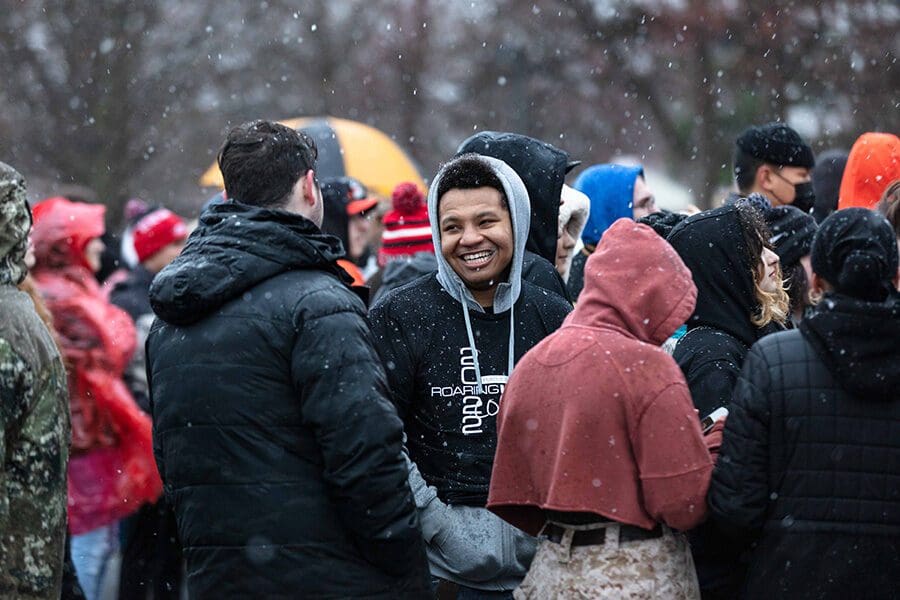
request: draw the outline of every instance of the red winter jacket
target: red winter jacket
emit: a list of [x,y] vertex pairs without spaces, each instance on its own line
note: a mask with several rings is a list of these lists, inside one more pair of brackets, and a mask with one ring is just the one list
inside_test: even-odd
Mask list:
[[107,302],[84,260],[84,249],[90,240],[103,234],[104,207],[54,198],[35,205],[33,236],[36,261],[34,279],[53,317],[67,367],[72,427],[72,448],[68,472],[69,500],[69,527],[73,534],[83,533],[112,522],[136,510],[143,502],[156,500],[161,491],[161,485],[152,454],[150,419],[140,411],[123,382],[122,375],[134,350],[136,336],[134,326],[128,314]]
[[575,310],[560,329],[532,349],[518,364],[506,387],[497,419],[498,437],[488,507],[502,518],[534,536],[546,521],[542,509],[570,512],[590,512],[615,521],[649,529],[661,522],[679,530],[693,528],[707,515],[705,498],[713,465],[683,375],[674,361],[658,347],[693,313],[697,293],[689,271],[673,249],[650,228],[622,218],[609,228],[586,264],[584,289]]

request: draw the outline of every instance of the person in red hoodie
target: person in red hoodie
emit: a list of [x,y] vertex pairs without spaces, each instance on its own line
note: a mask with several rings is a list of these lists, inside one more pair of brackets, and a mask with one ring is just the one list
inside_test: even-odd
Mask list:
[[513,525],[542,539],[528,575],[514,594],[516,599],[576,597],[631,598],[699,598],[699,589],[687,540],[678,530],[690,529],[704,520],[707,510],[704,498],[709,485],[714,453],[722,441],[719,423],[705,440],[683,376],[675,361],[658,347],[693,313],[697,292],[689,271],[673,248],[649,227],[621,218],[606,233],[585,266],[585,287],[575,310],[560,329],[525,354],[505,389],[497,419],[498,439],[487,508]]
[[145,502],[154,500],[161,494],[161,484],[153,458],[150,419],[140,411],[121,378],[134,350],[135,330],[128,314],[107,302],[93,275],[100,267],[105,206],[73,202],[57,196],[37,204],[33,209],[34,222],[32,234],[36,263],[32,274],[53,318],[67,370],[72,428],[72,442],[68,472],[68,508],[69,530],[72,535],[72,555],[79,581],[89,600],[99,597],[101,584],[110,559],[118,545],[117,523],[119,519],[135,511]]
[[874,209],[888,186],[895,180],[900,178],[900,137],[890,133],[867,132],[860,136],[851,149],[841,181],[838,205],[838,210],[853,207]]

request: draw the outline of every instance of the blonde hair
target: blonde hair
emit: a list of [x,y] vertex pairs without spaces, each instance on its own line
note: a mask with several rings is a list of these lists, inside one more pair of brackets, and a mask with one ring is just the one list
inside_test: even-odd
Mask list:
[[757,327],[764,327],[774,321],[780,325],[784,325],[787,321],[790,309],[790,298],[787,291],[781,268],[780,262],[776,270],[777,287],[775,292],[766,292],[760,286],[760,280],[763,276],[759,268],[755,269],[753,274],[755,295],[760,307],[756,314],[751,316],[751,322]]

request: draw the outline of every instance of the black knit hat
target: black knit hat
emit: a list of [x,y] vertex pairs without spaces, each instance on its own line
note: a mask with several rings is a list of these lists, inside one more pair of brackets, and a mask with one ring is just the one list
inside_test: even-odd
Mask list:
[[760,126],[753,126],[744,131],[735,141],[738,148],[756,158],[778,166],[790,166],[812,168],[815,163],[814,155],[811,147],[805,143],[795,130],[783,123],[774,122]]
[[637,222],[649,226],[659,235],[665,239],[676,225],[687,218],[687,215],[676,213],[666,210],[662,210],[652,213],[640,218]]
[[770,241],[779,257],[784,271],[788,271],[799,263],[802,257],[810,254],[814,236],[818,227],[812,216],[792,206],[787,205],[768,209],[764,215],[771,234]]
[[884,217],[870,210],[861,208],[849,208],[834,213],[823,221],[814,238],[812,248],[812,270],[833,286],[837,292],[863,300],[877,302],[883,302],[894,288],[892,281],[897,274],[898,264],[898,253],[897,242],[893,229]]

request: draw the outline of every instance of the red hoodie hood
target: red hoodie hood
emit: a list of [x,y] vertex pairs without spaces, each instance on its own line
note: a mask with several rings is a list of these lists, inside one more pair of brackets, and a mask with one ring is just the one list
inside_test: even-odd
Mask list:
[[849,155],[840,186],[838,210],[853,207],[873,209],[890,183],[900,177],[900,139],[895,135],[887,133],[875,133],[869,132],[862,135],[854,144]]
[[568,324],[607,328],[612,327],[643,342],[660,345],[688,320],[695,307],[697,292],[689,270],[674,249],[648,226],[624,218],[616,221],[604,234],[596,249],[587,260],[584,273],[584,288],[574,311],[567,319]]
[[106,209],[103,205],[74,202],[62,197],[54,197],[45,200],[34,206],[33,213],[34,220],[32,234],[37,267],[57,269],[72,266],[88,267],[85,261],[84,254],[85,247],[92,239],[102,236],[105,230],[104,218]]

